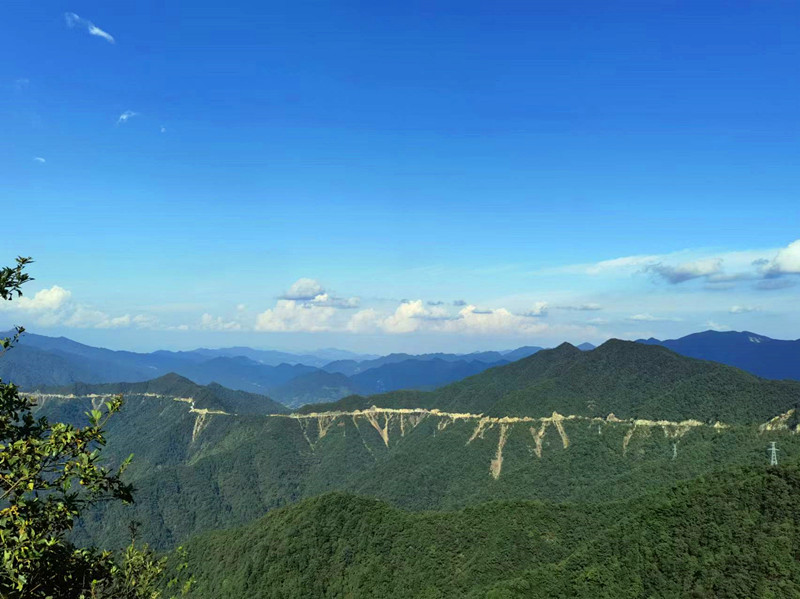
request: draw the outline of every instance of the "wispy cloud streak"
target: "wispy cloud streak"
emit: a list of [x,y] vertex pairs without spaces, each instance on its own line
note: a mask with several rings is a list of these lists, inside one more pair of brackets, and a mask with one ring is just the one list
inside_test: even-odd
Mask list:
[[138,115],[139,113],[133,111],[127,110],[120,115],[117,122],[117,125],[124,124],[130,119]]
[[68,12],[64,14],[66,24],[70,28],[79,28],[84,29],[91,35],[103,38],[111,44],[115,43],[114,37],[107,32],[101,29],[88,20],[83,18],[76,14],[71,12]]

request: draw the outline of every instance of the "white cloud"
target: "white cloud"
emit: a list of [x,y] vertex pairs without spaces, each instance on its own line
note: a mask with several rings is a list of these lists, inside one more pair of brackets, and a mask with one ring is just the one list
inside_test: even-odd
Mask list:
[[656,255],[636,255],[607,260],[596,263],[592,265],[585,265],[584,268],[585,273],[591,275],[601,275],[612,271],[637,269],[657,261],[663,257]]
[[96,325],[96,328],[109,328],[107,329],[129,327],[133,319],[127,314],[122,316],[116,317],[111,317],[107,318],[101,322]]
[[204,330],[219,331],[237,331],[242,330],[242,325],[235,321],[224,321],[220,316],[214,317],[210,313],[205,313],[201,316],[200,325],[200,329]]
[[380,325],[385,332],[392,333],[408,333],[418,330],[422,325],[422,318],[432,313],[423,306],[422,300],[415,300],[401,303],[396,309],[394,314],[384,319]]
[[303,302],[287,299],[279,299],[273,309],[268,309],[257,315],[255,330],[265,332],[280,332],[298,331],[312,332],[332,330],[331,320],[337,312],[336,308],[321,306],[316,306]]
[[135,316],[134,316],[132,320],[133,324],[139,328],[146,329],[154,329],[158,328],[159,322],[156,317],[151,315],[140,314]]
[[[529,316],[515,314],[505,308],[487,309],[480,309],[473,305],[467,305],[454,314],[439,306],[425,306],[422,300],[403,301],[391,315],[382,315],[372,308],[359,311],[353,315],[347,325],[347,330],[358,333],[373,332],[384,332],[390,334],[406,334],[418,332],[433,333],[479,335],[524,335],[537,334],[559,330],[582,330],[586,332],[593,331],[590,327],[553,327]],[[546,304],[541,302],[533,307],[531,315],[541,315],[546,313]]]
[[717,331],[728,331],[732,329],[727,325],[721,324],[711,320],[710,320],[705,323],[705,326],[712,330]]
[[773,259],[767,263],[761,265],[762,273],[769,277],[775,277],[788,274],[800,274],[800,238],[790,244],[786,247],[779,250]]
[[37,156],[32,159],[35,161],[42,164],[46,163],[46,159],[42,157]]
[[10,303],[2,302],[0,306],[4,306],[12,309],[15,307],[21,310],[34,313],[52,311],[57,311],[66,305],[69,301],[71,297],[71,292],[57,285],[55,285],[48,289],[43,289],[35,293],[34,297],[21,296],[14,302]]
[[676,284],[702,277],[708,277],[721,274],[723,261],[719,258],[706,258],[674,266],[661,263],[646,265],[645,270],[657,274],[671,284]]
[[318,281],[310,278],[300,278],[293,284],[285,294],[280,297],[280,299],[287,300],[311,300],[320,295],[325,294],[325,290]]
[[459,318],[445,323],[444,331],[449,332],[475,334],[526,334],[541,333],[549,328],[547,324],[541,323],[524,316],[515,315],[505,308],[499,308],[487,313],[476,310],[474,306],[468,306],[459,311]]
[[547,315],[548,311],[548,303],[544,301],[538,301],[533,304],[530,310],[526,311],[522,316],[533,317],[542,317]]
[[601,318],[597,317],[599,318],[593,318],[586,321],[590,324],[597,325],[605,325],[609,323],[610,321],[605,318]]
[[629,316],[627,320],[635,322],[677,322],[682,319],[671,317],[662,317],[653,315],[649,313],[642,313]]
[[729,312],[732,314],[740,314],[749,313],[753,312],[760,311],[760,307],[756,306],[749,306],[735,305],[730,308]]
[[317,280],[309,278],[300,278],[282,295],[278,297],[282,301],[290,301],[297,302],[305,308],[322,308],[353,309],[358,307],[360,303],[359,298],[355,297],[343,298],[335,296],[327,292],[324,288]]
[[350,309],[357,308],[360,302],[359,298],[355,297],[345,298],[340,298],[332,296],[327,293],[320,293],[308,302],[316,306],[340,308],[341,309]]
[[347,330],[354,333],[372,333],[377,332],[380,328],[380,315],[374,308],[368,308],[357,312],[350,318],[346,326]]
[[127,327],[134,325],[139,328],[153,329],[159,327],[156,317],[141,314],[134,316],[127,314],[115,316],[85,304],[73,302],[72,292],[54,284],[51,288],[39,290],[32,296],[22,296],[12,302],[0,302],[0,311],[15,312],[36,325],[44,327],[63,326],[77,328],[88,328],[111,329]]
[[603,309],[601,305],[596,303],[583,303],[585,304],[565,305],[559,305],[554,307],[557,309],[563,310],[578,311],[598,311]]
[[[538,270],[531,274],[542,275],[579,275],[609,278],[629,277],[644,272],[650,272],[671,283],[676,284],[695,279],[705,279],[705,288],[719,290],[733,288],[738,281],[757,279],[764,276],[765,266],[778,250],[774,249],[762,249],[730,251],[709,255],[708,251],[703,249],[688,249],[668,253],[625,256],[593,263],[575,264]],[[723,272],[723,264],[728,272]]]
[[132,320],[130,315],[126,315],[113,317],[106,313],[88,306],[79,305],[61,316],[65,317],[59,322],[54,322],[51,324],[61,324],[65,326],[77,328],[90,328],[107,329],[124,328],[130,326]]
[[121,114],[118,118],[117,125],[123,124],[132,118],[137,116],[140,114],[131,110],[127,110]]
[[66,24],[70,28],[81,28],[86,30],[90,35],[100,37],[112,44],[114,44],[115,40],[113,36],[96,26],[90,21],[81,17],[74,13],[68,12],[64,14]]

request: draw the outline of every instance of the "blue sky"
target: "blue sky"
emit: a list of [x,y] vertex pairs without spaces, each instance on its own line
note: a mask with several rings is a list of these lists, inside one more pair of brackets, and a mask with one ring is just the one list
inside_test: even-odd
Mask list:
[[0,52],[0,199],[5,220],[0,255],[9,264],[18,253],[36,258],[26,301],[0,307],[0,325],[23,323],[33,330],[116,347],[145,349],[239,344],[296,349],[334,346],[375,352],[457,350],[644,336],[672,337],[707,328],[750,330],[783,338],[800,336],[797,308],[800,273],[800,139],[798,2],[607,2],[558,0],[530,2],[253,2],[205,3],[12,2],[4,7]]

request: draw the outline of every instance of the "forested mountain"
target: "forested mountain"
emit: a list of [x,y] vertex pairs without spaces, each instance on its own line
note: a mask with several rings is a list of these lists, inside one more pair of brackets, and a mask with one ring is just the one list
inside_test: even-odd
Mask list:
[[776,379],[791,379],[800,380],[800,340],[779,340],[746,331],[740,332],[731,331],[723,332],[709,330],[704,332],[692,334],[678,339],[661,341],[653,338],[639,340],[640,343],[663,346],[683,355],[696,358],[714,361],[734,366],[765,378]]
[[120,418],[109,423],[109,455],[120,460],[133,451],[136,457],[129,473],[138,490],[135,506],[101,506],[81,523],[76,533],[110,547],[123,544],[131,518],[141,522],[141,538],[166,549],[202,531],[246,523],[275,508],[329,491],[346,491],[383,499],[409,509],[452,509],[496,499],[535,499],[553,502],[590,502],[620,500],[732,465],[764,464],[766,443],[779,441],[783,458],[800,458],[800,436],[794,434],[800,383],[767,381],[726,366],[681,357],[664,348],[614,340],[588,353],[566,345],[490,370],[432,392],[404,391],[368,397],[352,396],[330,405],[310,406],[295,414],[247,415],[242,407],[252,400],[205,409],[181,386],[173,391],[177,397],[145,395],[156,387],[84,387],[63,390],[85,398],[47,396],[40,410],[54,418],[81,416],[96,400],[92,393],[126,391],[128,402]]
[[65,386],[43,388],[39,395],[46,400],[51,396],[55,398],[62,396],[87,397],[95,395],[152,396],[159,399],[184,400],[191,404],[193,409],[202,409],[237,414],[279,414],[288,413],[287,408],[265,396],[226,388],[216,383],[202,386],[174,373],[170,373],[159,378],[143,382],[94,384],[76,383]]
[[193,356],[200,360],[216,357],[234,357],[243,356],[260,363],[273,366],[284,364],[301,364],[309,366],[321,367],[334,360],[349,359],[360,361],[374,359],[379,357],[371,354],[362,354],[336,349],[325,349],[316,351],[311,354],[307,353],[299,354],[274,350],[263,350],[246,347],[238,346],[217,349],[201,348],[189,351],[179,352],[165,352],[189,357]]
[[[135,453],[127,478],[137,487],[134,505],[99,504],[75,526],[74,539],[114,549],[126,544],[129,521],[140,522],[138,538],[163,551],[187,543],[198,598],[317,596],[392,597],[628,597],[723,596],[791,596],[799,579],[791,557],[799,548],[793,513],[798,475],[794,467],[766,470],[768,444],[777,442],[782,463],[800,463],[799,382],[766,380],[724,364],[684,357],[662,346],[612,340],[585,352],[568,344],[495,367],[477,360],[466,363],[480,372],[432,391],[402,390],[375,395],[357,394],[290,412],[265,395],[230,389],[216,382],[201,386],[175,372],[144,382],[61,385],[37,392],[38,412],[58,421],[81,422],[86,412],[114,393],[127,398],[123,412],[109,422],[106,456],[112,465]],[[297,364],[266,367],[246,357],[218,356],[192,363],[210,377],[230,362],[242,371],[262,366],[285,374],[282,400],[329,389],[331,400],[381,380],[392,385],[391,372],[448,373],[463,367],[464,360],[391,361],[352,376]],[[772,492],[778,497],[774,510],[763,498]]]
[[486,598],[572,598],[597,599],[699,597],[793,597],[800,594],[800,524],[796,515],[800,510],[800,472],[795,464],[779,468],[763,468],[721,472],[622,503],[565,505],[531,502],[493,502],[453,512],[408,513],[377,501],[337,494],[325,495],[274,512],[243,528],[201,536],[188,543],[189,564],[198,581],[195,591],[199,599],[221,599],[229,597],[273,598],[306,596]]
[[334,401],[357,392],[354,384],[350,377],[337,372],[328,372],[324,370],[314,370],[314,371],[298,376],[277,387],[273,387],[269,392],[272,397],[290,407],[297,407],[307,404],[314,404]]
[[391,364],[401,363],[413,360],[419,363],[428,361],[461,362],[476,362],[494,365],[515,361],[534,354],[543,348],[534,346],[526,346],[515,349],[501,352],[496,351],[478,352],[467,354],[434,353],[414,355],[403,353],[395,353],[369,360],[358,361],[354,359],[333,361],[325,365],[323,369],[329,372],[338,372],[350,376]]
[[[525,347],[505,352],[484,352],[464,355],[452,354],[393,354],[380,358],[337,350],[321,350],[318,355],[303,355],[239,347],[174,352],[162,351],[139,353],[91,347],[65,338],[54,338],[26,333],[16,351],[0,362],[0,378],[16,381],[22,387],[31,390],[45,386],[75,383],[101,383],[123,381],[146,381],[173,371],[201,385],[216,382],[227,387],[271,396],[288,405],[333,401],[353,393],[369,394],[400,389],[432,389],[531,353],[541,348]],[[345,360],[327,362],[327,359],[348,356]],[[345,380],[341,375],[353,378]]]
[[338,371],[316,370],[291,379],[282,386],[270,389],[270,395],[287,405],[298,407],[305,404],[314,405],[321,403],[332,402],[352,394],[369,395],[403,389],[415,389],[420,390],[433,389],[481,372],[494,366],[509,363],[504,360],[494,363],[488,363],[477,360],[446,360],[439,358],[424,360],[409,358],[398,362],[390,361],[386,362],[370,361],[378,365],[348,376]]
[[[333,492],[273,512],[248,526],[199,537],[187,545],[189,563],[198,580],[196,594],[203,599],[238,597],[271,598],[298,597],[464,597],[524,571],[534,564],[559,563],[579,547],[582,539],[595,536],[609,524],[616,509],[535,502],[490,502],[456,511],[432,512],[411,512],[394,508],[381,501]],[[298,563],[308,564],[298,569]]]
[[359,373],[350,377],[351,383],[355,392],[363,394],[371,394],[402,389],[432,389],[440,386],[484,371],[489,368],[499,365],[508,364],[505,360],[489,363],[477,360],[445,360],[436,358],[429,360],[410,359],[399,362],[384,364]]
[[[800,383],[793,381],[768,381],[726,365],[683,357],[663,347],[611,339],[593,351],[582,351],[566,343],[554,349],[541,351],[529,357],[501,367],[493,368],[430,393],[391,393],[363,399],[359,407],[434,407],[444,411],[480,413],[495,416],[545,416],[555,412],[586,416],[605,416],[612,413],[621,418],[642,418],[676,420],[693,419],[708,422],[720,421],[732,423],[763,421],[795,404],[800,398]],[[350,409],[359,404],[348,398],[346,406]],[[326,410],[338,410],[337,404],[325,405]],[[320,406],[309,406],[308,410],[319,410]]]

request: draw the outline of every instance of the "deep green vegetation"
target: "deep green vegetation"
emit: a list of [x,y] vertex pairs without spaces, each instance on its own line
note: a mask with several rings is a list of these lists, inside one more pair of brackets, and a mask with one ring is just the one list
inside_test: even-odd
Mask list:
[[665,493],[643,497],[625,511],[621,520],[554,567],[534,567],[512,581],[499,584],[489,596],[493,598],[532,597],[572,597],[590,599],[613,599],[631,597],[787,598],[800,596],[800,472],[796,463],[786,467],[722,473],[712,477],[704,477]]
[[334,492],[274,512],[245,527],[199,537],[187,546],[189,567],[200,574],[196,595],[201,598],[254,597],[462,597],[471,591],[485,587],[538,563],[557,563],[567,558],[585,538],[591,538],[607,526],[613,514],[607,505],[593,510],[571,505],[551,505],[534,502],[491,502],[453,512],[405,512],[378,501]]
[[[386,443],[366,415],[300,419],[281,416],[231,416],[191,413],[189,403],[128,393],[126,410],[109,426],[110,454],[121,457],[132,451],[137,458],[128,473],[138,490],[134,507],[104,506],[83,520],[77,538],[111,547],[121,546],[126,540],[125,523],[132,519],[142,522],[141,538],[160,548],[170,548],[203,531],[246,523],[273,509],[329,491],[347,491],[383,499],[409,509],[454,509],[489,500],[534,499],[559,502],[620,500],[732,465],[764,464],[766,443],[777,439],[785,458],[800,457],[800,438],[789,430],[759,431],[757,421],[721,428],[710,426],[646,425],[600,420],[564,420],[562,424],[568,447],[554,424],[516,422],[505,426],[491,422],[478,431],[480,419],[456,419],[431,413],[415,424],[391,416],[386,429]],[[406,392],[368,398],[351,397],[336,404],[336,408],[358,409],[393,398],[401,405],[426,405],[433,393]],[[83,413],[92,404],[90,399],[46,400],[43,411],[65,418]],[[470,385],[482,380],[498,384],[508,366],[472,378]],[[775,385],[723,367],[737,379],[741,376],[757,390]],[[758,406],[764,395],[746,390],[735,401]],[[502,464],[493,472],[502,434]],[[646,352],[668,353],[664,349],[639,346]],[[780,410],[794,406],[794,397],[788,397]],[[384,427],[386,415],[377,414],[376,425]],[[700,370],[721,368],[699,362]],[[542,433],[539,447],[533,433]]]
[[197,576],[196,596],[200,599],[306,597],[466,597],[513,598],[578,597],[590,599],[709,597],[723,598],[796,597],[800,592],[800,521],[800,473],[795,466],[723,472],[627,502],[599,505],[557,505],[528,502],[492,502],[455,512],[409,513],[373,500],[338,494],[325,495],[273,513],[243,528],[200,536],[188,545],[188,562]]
[[[131,502],[132,486],[121,479],[129,458],[114,470],[102,462],[101,451],[106,443],[105,428],[108,421],[124,405],[121,396],[115,396],[87,411],[81,427],[64,422],[51,422],[46,416],[34,416],[35,401],[21,393],[16,385],[0,380],[0,550],[0,597],[13,599],[160,599],[164,586],[185,595],[192,587],[191,577],[183,585],[177,576],[168,582],[164,580],[166,558],[157,558],[147,546],[141,547],[133,540],[121,556],[93,547],[81,547],[69,540],[68,535],[76,519],[91,506],[103,501]],[[24,271],[31,259],[19,257],[16,266],[0,268],[0,301],[12,301],[22,295],[22,286],[31,279]],[[24,332],[24,327],[17,327],[11,336],[0,339],[0,358],[12,350]],[[182,563],[175,571],[184,571]]]
[[[610,412],[621,418],[641,418],[675,420],[694,419],[706,422],[747,423],[762,422],[795,405],[800,397],[800,381],[767,381],[730,366],[683,357],[663,347],[611,339],[593,351],[584,352],[566,343],[552,350],[545,350],[511,364],[494,368],[429,393],[396,392],[361,399],[345,398],[341,406],[413,407],[424,406],[444,411],[482,413],[495,416],[546,416],[555,411],[564,414],[606,417]],[[337,408],[337,404],[305,407],[306,412]]]
[[[130,484],[136,488],[135,504],[100,503],[87,510],[63,488],[66,509],[57,518],[34,527],[62,549],[34,552],[24,568],[78,586],[57,596],[78,597],[89,579],[96,597],[158,597],[167,563],[142,544],[130,544],[130,521],[138,522],[137,541],[167,551],[188,540],[188,553],[175,553],[178,568],[191,584],[169,592],[190,590],[197,599],[232,597],[585,597],[790,597],[800,595],[800,540],[797,529],[800,476],[796,467],[767,468],[765,450],[769,441],[778,441],[783,462],[800,462],[797,407],[800,382],[763,380],[730,367],[683,357],[659,346],[613,341],[586,353],[566,344],[484,372],[432,392],[399,391],[366,397],[355,395],[293,413],[264,395],[232,390],[215,383],[201,386],[173,373],[147,382],[66,385],[41,390],[27,430],[46,444],[71,434],[85,450],[108,443],[102,455],[115,465],[136,454],[123,480],[100,467],[94,452],[80,468],[96,468],[98,489],[129,500]],[[330,384],[333,398],[358,376],[316,370],[291,380],[286,394],[302,394]],[[34,487],[48,499],[64,479],[45,474]],[[432,360],[433,368],[460,369],[459,361]],[[116,416],[106,423],[98,409],[105,401]],[[402,361],[375,366],[382,372],[406,368]],[[73,548],[84,546],[123,550],[121,554]],[[8,529],[22,538],[17,521],[7,520]],[[11,410],[7,422],[29,422]],[[7,571],[23,571],[20,565],[7,561]],[[90,413],[90,428],[79,428]],[[68,536],[75,515],[81,519]]]

